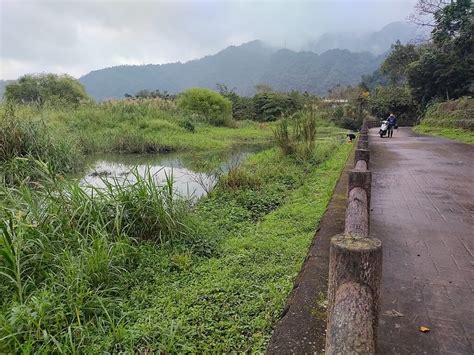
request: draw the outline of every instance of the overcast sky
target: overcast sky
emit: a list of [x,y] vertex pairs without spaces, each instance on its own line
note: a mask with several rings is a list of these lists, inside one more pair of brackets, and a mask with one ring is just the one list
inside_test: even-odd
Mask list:
[[14,79],[23,74],[43,72],[66,73],[78,77],[92,70],[123,64],[134,64],[163,63],[189,60],[215,53],[229,45],[260,39],[278,47],[297,49],[307,41],[327,32],[362,32],[379,29],[389,22],[405,20],[412,11],[416,0],[327,0],[323,1],[279,0],[266,1],[232,0],[211,1],[195,0],[179,1],[163,0],[159,1],[89,0],[76,1],[66,0],[0,0],[0,79]]

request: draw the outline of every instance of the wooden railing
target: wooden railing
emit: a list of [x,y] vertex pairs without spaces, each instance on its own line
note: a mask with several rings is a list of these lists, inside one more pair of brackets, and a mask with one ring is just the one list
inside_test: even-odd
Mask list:
[[328,320],[326,338],[326,354],[375,354],[376,350],[381,275],[382,271],[382,244],[380,240],[369,237],[371,185],[370,156],[368,135],[369,121],[365,120],[358,139],[354,162],[354,169],[349,171],[348,194],[344,234],[333,237],[331,241],[330,252],[328,302]]

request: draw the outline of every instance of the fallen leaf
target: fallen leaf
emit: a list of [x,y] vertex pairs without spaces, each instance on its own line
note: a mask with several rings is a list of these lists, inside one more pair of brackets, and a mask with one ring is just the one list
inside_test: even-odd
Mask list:
[[430,328],[429,327],[421,326],[419,328],[420,331],[426,333],[424,332],[429,332],[430,330]]

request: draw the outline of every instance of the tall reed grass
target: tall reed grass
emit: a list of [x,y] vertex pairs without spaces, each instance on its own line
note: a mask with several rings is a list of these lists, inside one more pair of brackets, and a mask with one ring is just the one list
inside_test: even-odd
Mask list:
[[175,196],[171,175],[164,186],[158,186],[150,172],[143,177],[134,170],[129,182],[110,181],[104,180],[105,189],[85,186],[57,175],[52,166],[40,161],[34,161],[37,176],[41,176],[40,182],[33,186],[24,183],[14,187],[0,184],[0,352],[81,353],[82,344],[87,343],[91,352],[91,332],[111,341],[110,349],[120,335],[120,330],[124,320],[124,315],[117,300],[126,297],[128,291],[123,283],[123,275],[134,268],[138,247],[144,243],[154,245],[158,249],[197,254],[205,241],[195,229],[190,210],[190,203]]
[[55,173],[68,173],[78,170],[82,163],[82,153],[78,145],[76,140],[65,132],[60,130],[53,131],[41,120],[34,120],[29,116],[25,116],[23,111],[18,112],[17,108],[10,104],[5,107],[0,116],[0,181],[9,184],[14,184],[26,179],[35,180],[34,160],[46,161]]
[[315,146],[317,122],[317,117],[313,111],[299,111],[288,118],[283,118],[276,126],[273,131],[275,140],[277,144],[285,155],[295,155],[301,158],[310,158],[315,150]]

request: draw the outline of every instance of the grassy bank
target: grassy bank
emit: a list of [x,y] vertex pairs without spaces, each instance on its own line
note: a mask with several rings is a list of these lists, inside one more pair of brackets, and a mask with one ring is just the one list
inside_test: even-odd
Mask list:
[[144,178],[130,188],[117,186],[90,194],[79,188],[77,183],[57,176],[47,164],[36,162],[33,168],[41,178],[41,184],[1,188],[0,216],[2,221],[0,269],[0,352],[44,352],[143,351],[183,352],[188,351],[263,351],[273,325],[280,315],[294,279],[302,263],[317,223],[323,213],[351,146],[328,140],[320,140],[311,159],[304,161],[282,155],[278,150],[272,149],[251,156],[244,165],[231,171],[211,194],[195,205],[174,198],[170,184],[161,188],[156,187],[152,179]]
[[461,129],[457,128],[451,128],[435,127],[428,125],[423,124],[416,126],[413,130],[416,132],[424,134],[452,139],[461,142],[465,143],[474,144],[474,131]]
[[[248,143],[259,143],[267,141],[271,138],[272,132],[268,124],[261,124],[250,121],[233,121],[231,127],[217,127],[210,124],[203,118],[178,110],[173,103],[157,99],[149,99],[138,101],[121,101],[101,103],[89,103],[77,107],[55,106],[57,105],[40,107],[20,105],[13,108],[14,114],[17,119],[43,124],[52,129],[74,137],[81,150],[85,153],[110,152],[129,153],[151,153],[182,150],[195,151],[228,149],[232,146]],[[3,117],[8,108],[4,105],[0,110]]]
[[474,144],[474,99],[465,97],[460,99],[431,105],[425,114],[425,116],[419,125],[414,128],[415,132],[448,138],[462,142]]

